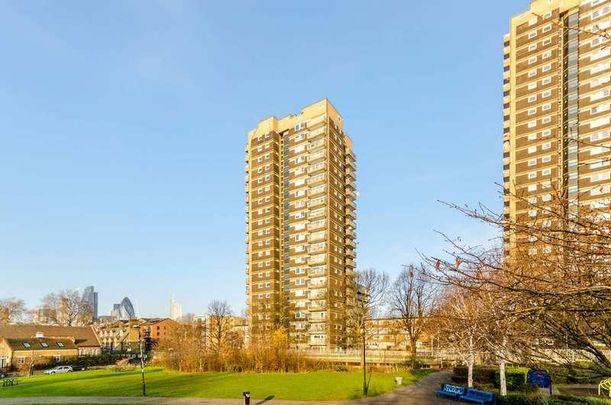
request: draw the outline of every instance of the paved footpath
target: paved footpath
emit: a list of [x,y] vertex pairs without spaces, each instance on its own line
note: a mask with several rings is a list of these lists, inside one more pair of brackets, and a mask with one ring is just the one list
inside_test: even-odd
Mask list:
[[[427,376],[417,383],[396,390],[391,393],[376,397],[349,401],[296,401],[265,399],[251,399],[251,405],[311,405],[315,404],[326,405],[432,405],[455,404],[454,401],[436,398],[434,393],[439,387],[441,383],[449,381],[451,373],[447,371],[442,371]],[[47,404],[146,404],[169,405],[242,405],[244,400],[238,399],[176,398],[154,397],[29,397],[27,398],[0,398],[0,405]]]

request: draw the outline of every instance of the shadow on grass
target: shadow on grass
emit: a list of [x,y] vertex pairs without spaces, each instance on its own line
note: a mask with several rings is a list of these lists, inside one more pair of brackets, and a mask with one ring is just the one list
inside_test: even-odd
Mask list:
[[263,400],[256,403],[254,404],[256,405],[260,405],[265,403],[275,398],[275,396],[274,395],[270,395],[263,399]]

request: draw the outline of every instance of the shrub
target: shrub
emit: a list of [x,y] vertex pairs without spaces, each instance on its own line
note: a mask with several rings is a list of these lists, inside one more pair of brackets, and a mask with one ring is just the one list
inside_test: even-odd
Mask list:
[[557,395],[549,399],[548,404],[551,405],[583,405],[581,404],[590,405],[607,405],[610,403],[603,399],[594,398],[590,397],[583,397],[567,395]]
[[[515,368],[510,367],[506,369],[506,379],[507,389],[510,391],[520,391],[528,390],[527,378],[528,368],[517,367]],[[500,375],[498,370],[495,370],[494,377],[494,383],[495,387],[500,388]]]
[[515,394],[510,394],[502,398],[499,396],[496,403],[499,405],[545,405],[549,403],[545,399],[537,395]]
[[[493,384],[495,380],[494,378],[495,374],[495,368],[487,367],[474,367],[473,372],[473,378],[474,382],[484,384]],[[468,371],[467,367],[461,367],[455,367],[454,372],[453,381],[463,383],[467,381],[467,377]]]

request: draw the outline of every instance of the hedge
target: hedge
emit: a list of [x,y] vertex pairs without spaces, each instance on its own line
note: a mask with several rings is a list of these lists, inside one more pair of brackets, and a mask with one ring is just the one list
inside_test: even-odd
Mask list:
[[[527,376],[529,369],[521,367],[508,367],[506,370],[506,380],[507,390],[512,391],[516,391],[528,389]],[[494,385],[496,388],[500,388],[500,375],[499,370],[495,370],[494,379]]]
[[510,394],[504,397],[497,397],[496,405],[501,405],[607,405],[611,403],[603,399],[588,397],[584,397],[561,395],[546,398],[535,395],[517,394]]

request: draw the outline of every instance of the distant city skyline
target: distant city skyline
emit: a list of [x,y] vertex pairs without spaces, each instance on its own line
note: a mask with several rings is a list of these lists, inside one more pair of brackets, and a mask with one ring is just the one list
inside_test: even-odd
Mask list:
[[[509,30],[508,18],[527,8],[529,1],[414,2],[392,1],[383,4],[340,1],[327,4],[322,14],[317,3],[248,2],[239,7],[221,2],[170,1],[95,3],[68,0],[60,3],[0,2],[0,35],[11,40],[0,42],[4,62],[0,68],[0,271],[14,275],[3,280],[2,296],[23,298],[32,309],[47,292],[93,285],[99,293],[99,315],[106,315],[127,295],[139,316],[162,316],[168,312],[168,297],[173,293],[185,313],[203,314],[212,299],[228,300],[236,314],[245,308],[244,275],[244,133],[271,111],[281,116],[327,96],[340,107],[359,158],[357,268],[375,267],[396,275],[402,264],[419,261],[417,250],[439,255],[445,245],[436,230],[476,243],[488,243],[493,233],[439,204],[438,200],[475,204],[480,201],[500,212],[503,203],[498,186],[502,181],[502,97],[503,35]],[[297,18],[317,30],[294,26]],[[325,63],[304,63],[304,57]]]

